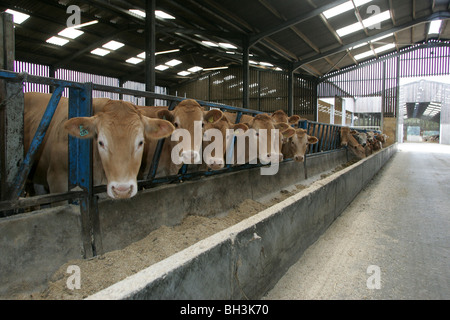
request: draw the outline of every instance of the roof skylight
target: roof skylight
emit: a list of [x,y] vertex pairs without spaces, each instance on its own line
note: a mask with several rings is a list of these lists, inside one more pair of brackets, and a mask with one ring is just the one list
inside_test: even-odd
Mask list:
[[[342,4],[332,8],[323,12],[324,17],[328,19],[329,19],[335,16],[339,15],[343,13],[351,10],[355,8],[354,7],[352,1],[349,1]],[[373,0],[354,0],[354,2],[357,7],[365,4],[372,1]]]
[[167,65],[172,67],[182,63],[182,61],[176,59],[172,59],[174,60],[171,60],[165,63]]
[[137,64],[142,62],[143,61],[145,60],[139,58],[133,57],[132,57],[128,59],[127,58],[126,62],[132,64]]
[[72,27],[71,28],[67,28],[58,33],[58,35],[62,36],[67,38],[74,39],[82,35],[85,32],[76,29]]
[[123,43],[112,40],[102,46],[104,48],[112,50],[116,50],[124,46],[124,44]]
[[163,71],[169,68],[169,66],[165,65],[159,65],[155,67],[156,70]]
[[186,71],[183,71],[176,73],[181,76],[186,76],[190,74],[190,72]]
[[16,11],[11,9],[6,9],[5,12],[13,15],[13,22],[16,24],[20,24],[22,23],[30,17],[30,15]]
[[46,40],[47,43],[54,44],[54,45],[63,46],[69,42],[69,40],[55,36],[52,37]]
[[439,34],[441,26],[442,20],[434,20],[430,22],[429,30],[428,33],[429,35],[434,34]]
[[335,32],[340,36],[338,37],[343,37],[347,35],[363,29],[363,27],[368,28],[382,22],[391,18],[390,12],[391,11],[387,10],[386,11],[363,20],[362,23],[358,22],[355,23],[345,27],[339,29]]
[[92,50],[91,53],[99,56],[104,56],[110,53],[110,52],[111,51],[100,48],[99,48]]

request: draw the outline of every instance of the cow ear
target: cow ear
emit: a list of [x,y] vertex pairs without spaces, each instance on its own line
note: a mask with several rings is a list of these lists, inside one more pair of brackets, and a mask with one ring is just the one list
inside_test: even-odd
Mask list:
[[235,136],[236,135],[240,135],[244,133],[249,129],[248,126],[242,123],[237,123],[239,124],[234,124],[230,126],[234,131]]
[[174,121],[174,117],[172,112],[168,110],[165,109],[157,111],[157,117],[161,119],[169,121],[173,123]]
[[72,118],[66,121],[64,125],[65,130],[67,130],[68,134],[77,138],[86,139],[95,137],[96,131],[96,116],[90,117],[78,117]]
[[165,138],[171,135],[175,128],[172,124],[172,123],[166,120],[150,118],[148,117],[143,117],[143,119],[145,127],[145,134],[146,138],[151,139],[157,140],[158,139]]
[[290,117],[289,118],[288,120],[289,124],[294,125],[292,124],[297,124],[300,119],[301,119],[300,116],[296,115],[294,115]]
[[209,123],[214,123],[220,120],[223,116],[223,112],[217,109],[212,109],[204,113],[204,121],[205,121]]
[[289,138],[293,136],[296,132],[295,128],[289,127],[287,129],[281,132],[283,136],[283,138]]
[[281,122],[277,122],[279,123],[275,123],[274,126],[275,128],[281,130],[279,131],[283,131],[289,128],[290,126],[288,124]]
[[318,138],[314,136],[309,136],[308,134],[308,143],[311,144],[316,144],[318,142]]

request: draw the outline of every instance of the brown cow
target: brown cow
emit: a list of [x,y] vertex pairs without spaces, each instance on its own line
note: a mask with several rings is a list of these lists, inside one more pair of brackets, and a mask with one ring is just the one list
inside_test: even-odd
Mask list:
[[[94,139],[93,164],[93,173],[94,185],[107,184],[107,193],[112,198],[132,198],[137,192],[137,183],[136,179],[141,162],[144,146],[144,139],[159,139],[169,136],[175,128],[170,122],[159,119],[152,119],[145,116],[132,104],[128,102],[105,99],[93,99],[94,116],[73,118],[68,120],[68,99],[63,97],[60,101],[42,144],[39,152],[35,171],[31,181],[35,183],[49,186],[50,192],[65,192],[68,188],[68,134],[83,139]],[[27,151],[51,96],[47,94],[30,92],[24,94],[24,141],[25,151]]]
[[[170,121],[179,130],[175,130],[171,138],[167,138],[164,143],[159,162],[156,177],[159,177],[177,174],[183,164],[201,164],[202,154],[202,145],[204,126],[208,123],[212,124],[217,122],[222,118],[223,114],[220,110],[214,109],[206,111],[193,99],[186,99],[182,101],[171,111],[166,107],[141,107],[141,110],[148,116],[153,116]],[[150,169],[157,142],[150,142],[145,152],[144,167],[142,174],[146,177]],[[190,137],[190,141],[184,140],[179,141],[180,135],[184,133],[189,133]]]
[[308,149],[309,145],[315,144],[319,141],[316,137],[308,135],[306,130],[299,128],[297,128],[294,135],[286,139],[282,146],[282,152],[285,159],[292,158],[298,162],[304,162],[304,156]]
[[293,115],[289,117],[284,111],[280,109],[272,113],[271,117],[273,122],[276,123],[282,122],[291,125],[297,125],[300,120],[302,119],[301,117],[297,115]]
[[[231,152],[233,150],[229,150],[230,146],[231,139],[236,135],[240,135],[248,130],[248,126],[242,123],[234,124],[229,121],[224,115],[220,120],[215,122],[211,121],[207,121],[204,126],[203,151],[204,149],[204,161],[207,167],[213,170],[218,170],[224,167],[226,161],[225,156],[227,152]],[[214,147],[213,150],[209,150],[216,138],[214,135],[214,132],[219,138],[219,133],[222,138],[222,150],[218,150]],[[234,130],[234,135],[233,135],[227,136],[227,130]],[[217,130],[216,132],[213,131]]]
[[366,153],[364,148],[360,145],[350,132],[350,128],[348,127],[342,127],[340,131],[341,139],[341,146],[346,147],[359,159],[362,159],[366,157]]

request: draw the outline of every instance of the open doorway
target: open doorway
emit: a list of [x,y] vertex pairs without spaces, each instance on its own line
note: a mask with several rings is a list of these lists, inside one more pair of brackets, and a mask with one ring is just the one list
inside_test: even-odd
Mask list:
[[450,144],[450,128],[449,121],[450,106],[449,102],[450,86],[450,76],[432,76],[434,77],[404,78],[400,78],[400,98],[398,138],[398,142],[422,142]]

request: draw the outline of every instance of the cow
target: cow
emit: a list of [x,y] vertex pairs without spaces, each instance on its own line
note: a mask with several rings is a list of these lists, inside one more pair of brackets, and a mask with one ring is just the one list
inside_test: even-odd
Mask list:
[[[108,99],[93,99],[93,117],[77,117],[68,119],[68,99],[62,96],[38,153],[34,172],[31,178],[34,183],[40,184],[48,187],[51,193],[67,192],[68,188],[68,134],[80,139],[93,139],[94,144],[93,153],[93,185],[107,184],[107,195],[114,199],[130,198],[137,194],[137,177],[142,158],[145,140],[149,139],[154,140],[170,136],[175,129],[173,125],[168,121],[146,117],[138,110],[136,106],[128,102]],[[24,94],[24,147],[26,152],[29,148],[34,135],[51,96],[50,94],[30,92]]]
[[347,147],[351,152],[353,154],[359,159],[362,159],[366,157],[366,153],[365,150],[351,134],[350,132],[350,128],[348,127],[341,127],[340,133],[341,139],[341,146],[343,147]]
[[[294,132],[290,126],[283,122],[275,123],[273,122],[271,116],[267,114],[258,114],[253,117],[248,115],[242,115],[239,123],[244,123],[248,128],[253,130],[245,134],[250,134],[254,133],[256,137],[251,137],[258,142],[258,158],[260,162],[266,164],[272,162],[280,162],[283,160],[283,156],[281,152],[282,138],[292,136]],[[224,112],[225,115],[230,122],[235,123],[236,117],[236,113]],[[246,145],[245,152],[245,164],[255,160],[250,158],[249,146]],[[279,130],[279,141],[272,141],[272,134],[275,129]],[[265,130],[266,138],[263,145],[259,144],[262,139],[259,139],[259,135],[263,130]],[[237,146],[235,143],[235,155],[237,150]],[[278,143],[278,148],[276,148],[276,143]],[[267,151],[263,153],[261,150]]]
[[[236,135],[240,135],[244,133],[249,129],[248,126],[242,123],[234,124],[229,121],[225,116],[221,116],[223,117],[218,121],[214,122],[209,121],[205,123],[204,128],[203,146],[204,154],[204,159],[205,165],[209,168],[213,170],[218,170],[223,168],[226,162],[225,156],[227,152],[231,152],[234,150],[230,150],[231,140]],[[211,132],[211,130],[219,130],[217,131],[222,137],[222,150],[216,150],[215,148],[210,152],[205,152],[208,148],[215,141],[214,132],[215,131]],[[234,131],[233,135],[227,136],[227,130],[232,130]]]
[[286,139],[282,146],[282,153],[285,159],[293,158],[296,162],[303,162],[305,154],[308,150],[309,145],[315,144],[319,141],[316,137],[308,135],[306,130],[299,128],[297,128],[294,135]]
[[301,119],[302,121],[302,118],[301,117],[297,115],[293,115],[289,117],[284,111],[280,109],[272,113],[271,117],[273,122],[276,123],[282,122],[287,124],[296,126]]
[[[140,108],[145,115],[165,119],[173,124],[176,129],[184,129],[190,136],[190,141],[178,140],[178,136],[167,138],[165,140],[159,161],[157,171],[155,177],[176,175],[183,164],[201,164],[202,152],[202,145],[204,126],[207,124],[214,124],[220,120],[223,115],[222,111],[215,109],[205,111],[195,99],[185,99],[178,104],[172,111],[165,107],[142,107]],[[156,148],[157,141],[149,141],[148,147],[145,151],[144,164],[141,173],[145,178],[148,175]],[[175,130],[175,134],[182,133],[182,130]],[[175,148],[181,147],[178,154]]]
[[367,142],[367,134],[363,132],[359,132],[355,130],[353,130],[350,132],[353,136],[358,142],[358,143],[364,147],[366,146]]

